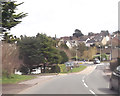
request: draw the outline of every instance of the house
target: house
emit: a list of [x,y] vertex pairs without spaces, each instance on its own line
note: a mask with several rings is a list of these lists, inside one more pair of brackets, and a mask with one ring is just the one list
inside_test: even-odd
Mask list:
[[107,43],[110,39],[110,37],[108,36],[104,37],[103,36],[102,42],[101,40],[102,45],[106,45]]
[[84,43],[85,45],[87,41],[90,40],[89,36],[84,36],[80,37],[78,41],[80,42],[78,43]]
[[78,40],[68,40],[67,39],[66,44],[70,49],[73,48],[73,47],[78,45],[79,44]]
[[93,39],[91,39],[86,42],[86,46],[89,47],[94,44],[95,44],[96,41]]
[[67,41],[66,44],[68,47],[69,48],[71,49],[73,46],[72,47],[72,42],[71,41]]

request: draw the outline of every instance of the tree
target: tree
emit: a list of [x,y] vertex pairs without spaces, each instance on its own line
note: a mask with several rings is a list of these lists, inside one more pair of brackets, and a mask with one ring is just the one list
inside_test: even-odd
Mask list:
[[84,51],[88,49],[87,48],[84,43],[79,43],[78,46],[75,46],[73,47],[74,51],[72,53],[74,52],[74,56],[76,56],[76,49],[77,51],[77,55],[81,58],[82,58]]
[[85,51],[84,52],[83,58],[88,58],[86,59],[92,60],[94,56],[95,54],[96,56],[97,51],[96,47],[92,47],[87,50]]
[[31,71],[34,65],[35,66],[39,66],[39,64],[43,64],[44,70],[45,73],[45,70],[47,63],[48,65],[57,64],[61,62],[61,58],[62,58],[59,52],[59,50],[57,50],[54,46],[54,40],[52,38],[48,37],[44,34],[37,34],[36,37],[22,37],[21,41],[19,42],[20,50],[20,58],[24,60],[24,62],[26,65],[30,70]]
[[11,35],[7,32],[4,32],[3,36],[3,40],[1,41],[4,41],[8,43],[15,43],[15,41],[19,41],[19,38],[15,36]]
[[67,43],[62,43],[60,46],[60,48],[63,48],[68,50],[70,48],[65,44]]
[[16,1],[11,1],[9,2],[1,2],[2,4],[1,3],[2,7],[2,30],[3,32],[9,30],[13,27],[22,22],[22,21],[19,20],[27,16],[27,13],[23,13],[23,12],[16,14],[15,10],[18,8],[16,7],[20,5],[24,3],[16,4]]
[[101,33],[100,34],[104,36],[108,36],[109,35],[109,31],[107,30],[101,30]]
[[61,63],[62,64],[68,61],[68,57],[64,51],[60,51],[60,54],[62,58]]
[[80,43],[77,47],[78,47],[78,50],[80,53],[82,57],[84,51],[88,49],[87,48],[84,43]]
[[83,36],[82,32],[80,31],[82,30],[77,29],[76,29],[74,34],[73,32],[73,36],[78,38],[79,37]]
[[95,34],[93,32],[89,32],[88,35],[89,36],[93,36]]

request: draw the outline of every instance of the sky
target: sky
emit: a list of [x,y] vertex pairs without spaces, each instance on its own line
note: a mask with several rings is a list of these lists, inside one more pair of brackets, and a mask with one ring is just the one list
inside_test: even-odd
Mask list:
[[10,33],[17,36],[24,35],[30,36],[34,36],[38,33],[44,33],[48,35],[49,36],[54,37],[56,33],[56,35],[57,37],[70,36],[74,33],[75,29],[79,29],[85,35],[89,34],[87,33],[89,32],[100,33],[101,30],[108,30],[109,32],[113,32],[117,30],[118,28],[118,1],[120,0],[17,0],[17,3],[23,2],[25,3],[19,6],[18,7],[16,11],[17,13],[21,12],[28,13],[28,16],[22,19],[22,23],[18,24],[18,25],[11,29]]

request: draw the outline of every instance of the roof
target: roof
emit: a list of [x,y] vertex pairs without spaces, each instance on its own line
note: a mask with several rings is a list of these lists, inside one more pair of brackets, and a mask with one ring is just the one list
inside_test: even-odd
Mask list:
[[91,39],[86,42],[87,43],[92,43],[97,42],[93,39]]
[[79,41],[85,41],[90,37],[88,36],[83,36],[79,38]]
[[96,35],[93,39],[97,42],[98,42],[102,41],[103,37],[103,36],[99,34],[100,35]]

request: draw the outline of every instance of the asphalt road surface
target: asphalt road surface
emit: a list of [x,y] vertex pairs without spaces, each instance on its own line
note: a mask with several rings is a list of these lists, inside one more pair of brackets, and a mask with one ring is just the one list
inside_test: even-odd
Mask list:
[[[92,64],[88,67],[92,68],[92,69],[93,70],[85,69],[85,72],[78,73],[74,73],[66,75],[59,75],[55,77],[56,78],[50,80],[45,83],[41,84],[38,84],[34,86],[19,93],[20,94],[95,94],[93,95],[97,96],[97,94],[117,94],[117,92],[109,90],[108,84],[109,82],[109,78],[104,74],[103,69],[104,69],[106,65],[104,62],[103,64],[99,64],[95,65]],[[91,67],[95,67],[93,68]]]

